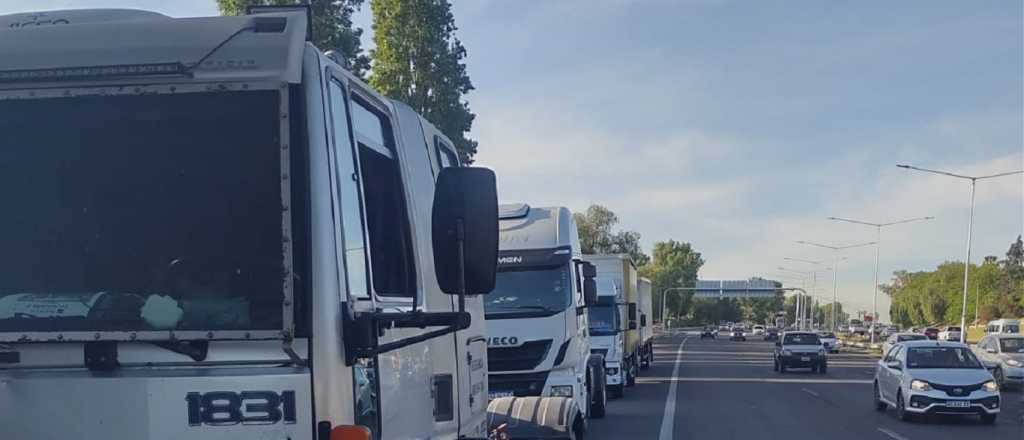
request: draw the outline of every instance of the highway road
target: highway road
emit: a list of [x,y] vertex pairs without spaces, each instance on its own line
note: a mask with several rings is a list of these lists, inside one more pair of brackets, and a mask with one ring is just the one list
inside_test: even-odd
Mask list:
[[880,413],[873,410],[871,386],[876,357],[858,353],[831,354],[828,374],[820,376],[801,369],[781,374],[772,371],[770,341],[731,342],[726,339],[704,340],[681,333],[659,338],[656,343],[656,362],[650,369],[642,372],[636,387],[627,389],[624,399],[610,401],[606,418],[591,421],[588,439],[723,440],[778,439],[793,440],[1019,440],[1024,439],[1024,392],[1004,391],[1002,412],[995,426],[982,425],[977,417],[954,418],[940,417],[922,419],[909,423],[899,421],[892,410]]

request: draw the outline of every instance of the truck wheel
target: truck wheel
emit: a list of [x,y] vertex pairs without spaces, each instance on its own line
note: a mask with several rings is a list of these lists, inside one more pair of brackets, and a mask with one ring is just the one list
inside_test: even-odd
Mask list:
[[606,388],[602,380],[596,380],[591,384],[590,397],[591,402],[590,407],[590,418],[595,419],[605,418],[604,417],[606,413],[607,398]]
[[635,382],[637,373],[637,367],[636,360],[630,364],[631,365],[625,378],[625,386],[630,387],[635,386]]

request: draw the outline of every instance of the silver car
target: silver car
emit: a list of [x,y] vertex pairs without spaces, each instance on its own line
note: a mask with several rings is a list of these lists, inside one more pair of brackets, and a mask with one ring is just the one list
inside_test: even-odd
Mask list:
[[1024,387],[1024,336],[1011,334],[991,334],[982,338],[973,349],[976,356],[990,369],[999,386],[1009,386]]
[[888,353],[891,348],[897,343],[915,340],[925,340],[929,339],[923,334],[919,333],[902,332],[904,333],[896,333],[890,336],[883,342],[882,349],[882,353]]
[[894,407],[899,418],[905,421],[919,414],[979,415],[984,423],[991,424],[995,422],[1002,403],[998,384],[989,372],[966,345],[954,342],[934,341],[909,341],[896,344],[878,364],[874,381],[874,399],[876,411],[884,411],[888,407]]

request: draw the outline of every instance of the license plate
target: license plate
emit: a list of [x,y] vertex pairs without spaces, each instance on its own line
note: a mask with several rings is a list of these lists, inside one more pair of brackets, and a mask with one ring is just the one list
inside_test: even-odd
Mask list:
[[513,392],[511,391],[490,391],[489,394],[489,398],[492,399],[503,397],[509,397],[513,396]]
[[947,401],[946,404],[947,407],[956,408],[966,408],[970,407],[970,402],[968,401]]
[[802,360],[800,361],[806,362],[810,361],[810,357],[805,356],[800,358]]

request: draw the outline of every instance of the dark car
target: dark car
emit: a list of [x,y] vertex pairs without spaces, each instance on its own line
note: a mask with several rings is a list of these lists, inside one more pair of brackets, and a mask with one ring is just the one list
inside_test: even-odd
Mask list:
[[763,336],[765,341],[777,341],[779,337],[779,330],[776,328],[767,328]]
[[701,334],[701,339],[709,338],[713,339],[717,339],[716,338],[717,333],[715,328],[708,326],[706,326],[702,329]]
[[773,352],[774,370],[784,374],[788,368],[810,368],[812,372],[825,374],[827,370],[827,354],[818,335],[811,332],[786,332],[781,335],[781,340],[777,342]]
[[734,327],[730,333],[730,341],[746,341],[746,333],[745,328],[741,327]]
[[939,329],[934,327],[927,327],[923,332],[924,335],[929,339],[933,340],[937,340],[938,339]]

